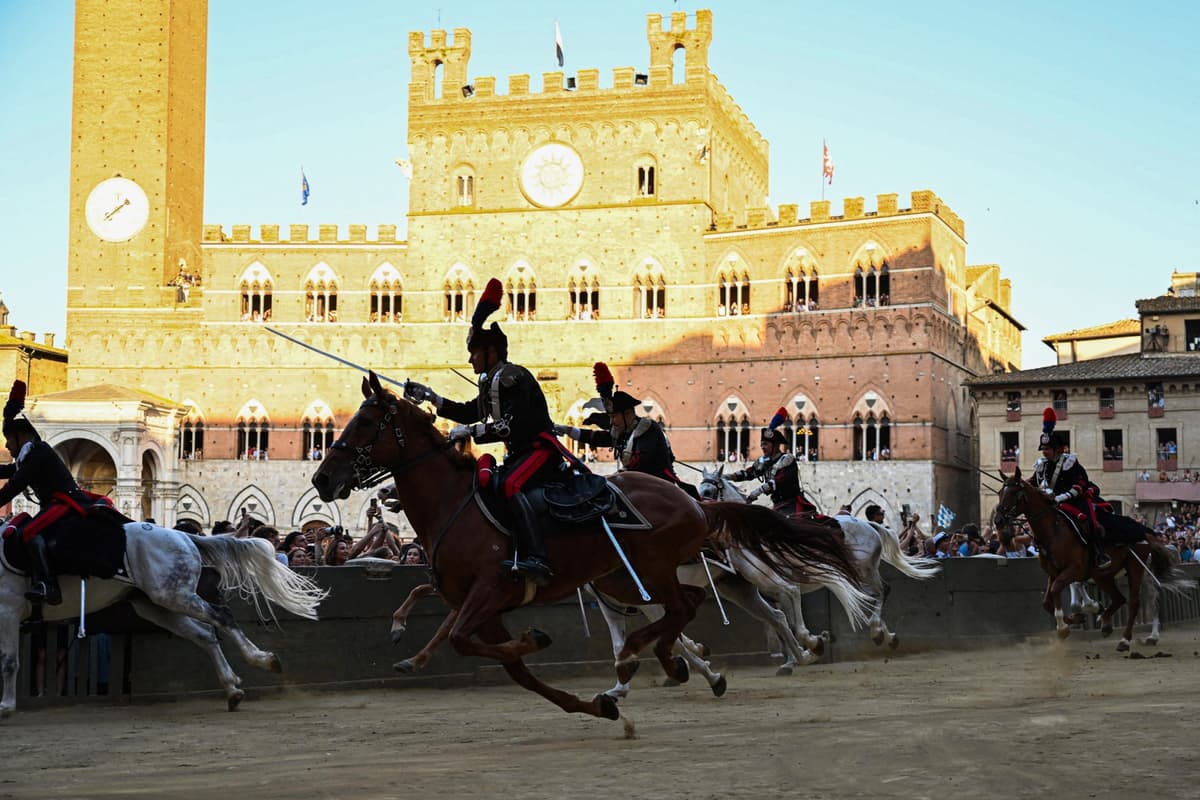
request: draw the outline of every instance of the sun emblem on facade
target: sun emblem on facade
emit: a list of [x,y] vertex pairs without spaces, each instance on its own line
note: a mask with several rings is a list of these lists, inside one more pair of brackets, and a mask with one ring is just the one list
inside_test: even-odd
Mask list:
[[520,182],[523,193],[530,202],[541,207],[558,207],[572,200],[581,189],[583,178],[583,167],[581,158],[573,148],[561,143],[548,143],[537,148],[527,157],[521,169]]

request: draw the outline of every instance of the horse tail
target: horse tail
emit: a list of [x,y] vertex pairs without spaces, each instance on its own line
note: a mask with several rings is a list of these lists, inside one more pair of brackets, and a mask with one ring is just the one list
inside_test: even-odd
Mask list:
[[1171,592],[1182,593],[1197,586],[1195,580],[1191,578],[1179,567],[1166,546],[1154,538],[1148,537],[1146,541],[1150,548],[1150,571],[1157,580],[1163,590]]
[[204,563],[218,570],[221,590],[236,590],[243,598],[252,602],[262,618],[261,599],[299,616],[313,620],[317,619],[316,607],[328,594],[328,590],[320,587],[310,579],[294,572],[276,559],[270,543],[263,539],[222,536],[208,537],[189,535],[199,550]]
[[851,553],[839,529],[805,520],[793,520],[766,507],[735,502],[707,502],[700,504],[711,532],[754,555],[765,565],[789,582],[798,584],[817,583],[830,590],[845,609],[852,627],[857,630],[868,622],[873,598],[861,590],[861,577]]
[[916,556],[910,557],[903,553],[897,535],[890,529],[880,524],[868,521],[876,531],[880,537],[882,545],[882,559],[906,576],[920,580],[929,579],[938,573],[942,569],[935,559]]

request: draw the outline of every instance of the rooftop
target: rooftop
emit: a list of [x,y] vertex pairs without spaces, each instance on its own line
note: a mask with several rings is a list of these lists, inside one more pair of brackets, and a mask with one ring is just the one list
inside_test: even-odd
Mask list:
[[184,408],[182,404],[149,392],[122,386],[106,384],[92,386],[41,395],[34,398],[36,402],[142,402],[160,406]]
[[1123,355],[1079,361],[1073,363],[978,377],[965,382],[972,388],[986,388],[1040,384],[1090,383],[1103,380],[1116,381],[1137,381],[1170,378],[1196,378],[1200,373],[1200,354],[1189,354],[1164,356],[1145,356],[1137,354]]
[[1169,294],[1153,298],[1136,301],[1135,305],[1141,314],[1171,312],[1200,311],[1200,296],[1174,296]]
[[1141,327],[1139,319],[1124,319],[1104,324],[1050,335],[1041,340],[1049,346],[1056,342],[1092,339],[1099,339],[1124,336],[1141,336]]

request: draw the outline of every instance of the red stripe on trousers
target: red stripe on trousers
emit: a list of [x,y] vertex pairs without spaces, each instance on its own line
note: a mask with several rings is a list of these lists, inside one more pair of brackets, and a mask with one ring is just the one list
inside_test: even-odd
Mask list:
[[535,441],[533,450],[527,458],[518,465],[504,480],[504,494],[507,500],[520,492],[523,486],[539,469],[547,463],[553,453],[549,450],[541,446],[540,442]]

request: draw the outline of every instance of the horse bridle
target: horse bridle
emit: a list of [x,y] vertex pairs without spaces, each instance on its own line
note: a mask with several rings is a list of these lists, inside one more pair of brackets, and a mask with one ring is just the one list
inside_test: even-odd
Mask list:
[[[399,413],[398,404],[390,403],[384,415],[376,425],[376,434],[368,444],[352,446],[340,438],[330,446],[331,450],[353,451],[351,466],[354,473],[357,489],[368,489],[378,485],[390,475],[397,475],[408,470],[441,453],[454,444],[448,440],[441,446],[432,449],[389,468],[382,467],[373,463],[372,456],[373,447],[378,441],[379,436],[390,426],[398,448],[402,451],[406,448],[407,441],[404,432],[400,426],[391,422]],[[379,405],[378,401],[373,397],[364,401],[363,407],[373,407]]]
[[[1016,508],[1002,511],[998,505],[994,513],[994,521],[997,526],[1009,527],[1017,517],[1023,514],[1029,523],[1053,511],[1053,507],[1045,511],[1033,513],[1027,508],[1022,509]],[[1007,479],[1002,486],[1002,490],[1011,489],[1021,491],[1023,487],[1017,483],[1010,483]],[[1025,506],[1029,504],[1022,490],[1019,499],[1020,506]]]

